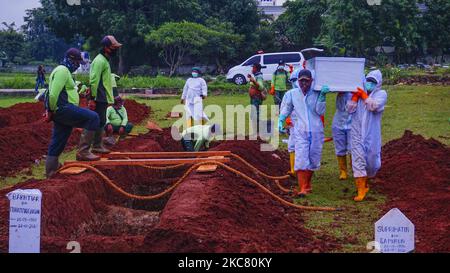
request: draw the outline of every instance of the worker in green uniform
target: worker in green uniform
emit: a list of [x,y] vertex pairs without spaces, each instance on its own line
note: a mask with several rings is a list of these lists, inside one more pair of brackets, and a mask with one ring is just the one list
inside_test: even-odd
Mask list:
[[92,144],[92,152],[104,154],[111,152],[103,146],[104,127],[106,124],[106,113],[109,104],[113,104],[114,100],[112,82],[113,84],[111,69],[109,61],[117,52],[122,45],[116,40],[114,36],[109,35],[104,37],[101,42],[102,50],[92,62],[90,72],[90,93],[88,97],[88,104],[89,108],[97,113],[100,119],[100,128],[96,133],[93,142],[88,142],[84,136],[86,131],[83,134],[80,141],[80,146],[85,146],[90,147]]
[[249,74],[248,77],[250,83],[249,94],[251,101],[252,108],[250,116],[251,116],[252,125],[254,132],[258,132],[259,125],[260,121],[260,109],[263,102],[267,96],[267,91],[264,85],[263,73],[261,72],[262,66],[258,63],[253,65],[252,72],[253,76]]
[[270,94],[274,96],[274,102],[276,106],[277,104],[280,109],[281,107],[281,103],[288,89],[288,85],[290,77],[290,72],[286,71],[286,67],[284,61],[280,61],[276,71],[274,72],[271,83],[271,87]]
[[182,145],[185,151],[190,152],[198,152],[204,149],[209,149],[209,145],[211,141],[215,135],[219,134],[220,130],[220,126],[217,124],[212,125],[199,125],[191,127],[182,132]]
[[[83,128],[86,130],[85,137],[86,141],[91,141],[99,127],[99,119],[98,114],[90,110],[79,107],[79,96],[76,85],[71,74],[76,71],[82,62],[81,53],[78,49],[70,48],[66,53],[62,64],[55,68],[52,72],[49,79],[49,87],[47,99],[45,101],[47,111],[46,118],[47,122],[53,121],[53,128],[51,140],[46,159],[46,176],[50,177],[60,168],[59,157],[64,150],[73,128]],[[99,157],[93,154],[87,149],[79,149],[77,157],[87,161],[99,160]]]
[[118,133],[121,139],[125,138],[133,129],[133,124],[128,121],[128,117],[126,108],[124,106],[124,101],[120,96],[116,96],[114,100],[114,105],[108,107],[106,115],[106,124],[105,129],[107,137],[107,143],[111,145],[115,145],[115,140],[113,136],[114,133]]

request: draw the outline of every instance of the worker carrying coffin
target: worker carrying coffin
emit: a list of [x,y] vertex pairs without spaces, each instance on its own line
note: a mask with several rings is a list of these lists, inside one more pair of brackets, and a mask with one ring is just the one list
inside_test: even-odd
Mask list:
[[359,203],[364,200],[366,195],[369,191],[369,187],[368,178],[374,178],[381,167],[381,147],[382,143],[381,134],[381,121],[387,102],[388,96],[386,91],[381,89],[383,81],[381,70],[376,70],[371,72],[366,76],[365,85],[365,90],[358,88],[358,91],[354,93],[353,98],[347,103],[347,108],[352,117],[351,132],[351,148],[353,172],[358,193],[354,200]]
[[199,125],[191,127],[183,131],[181,140],[184,150],[188,152],[198,152],[202,150],[206,150],[209,149],[209,145],[216,135],[220,134],[220,127],[217,123],[212,125]]

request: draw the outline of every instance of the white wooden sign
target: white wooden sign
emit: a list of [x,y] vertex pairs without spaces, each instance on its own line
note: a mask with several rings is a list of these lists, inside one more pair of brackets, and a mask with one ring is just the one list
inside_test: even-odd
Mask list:
[[39,253],[40,251],[41,214],[41,209],[42,193],[38,190],[16,190],[6,195],[10,201],[9,239],[9,253]]
[[375,224],[375,240],[377,244],[380,248],[379,251],[383,253],[407,253],[412,252],[415,248],[415,228],[413,224],[399,209],[395,208],[390,211],[378,221]]

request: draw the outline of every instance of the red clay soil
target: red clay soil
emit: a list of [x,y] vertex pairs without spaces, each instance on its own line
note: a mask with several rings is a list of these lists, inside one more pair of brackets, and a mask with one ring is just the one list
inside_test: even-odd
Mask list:
[[383,147],[382,154],[383,159],[382,168],[377,176],[376,189],[390,198],[384,209],[384,213],[393,208],[398,208],[415,224],[416,240],[416,251],[429,253],[440,252],[450,252],[450,148],[434,139],[426,139],[419,135],[414,135],[411,131],[406,131],[403,137],[388,143]]
[[[148,252],[160,252],[241,253],[262,253],[273,252],[277,253],[292,252],[327,252],[339,248],[338,243],[325,237],[318,239],[313,238],[314,234],[303,227],[303,222],[299,211],[282,205],[256,187],[250,184],[241,178],[220,168],[215,174],[192,174],[186,182],[175,191],[160,216],[160,221],[144,240]],[[256,167],[262,169],[269,164],[276,170],[282,170],[286,168],[287,158],[276,159],[271,155],[279,153],[269,153],[265,155],[259,151],[259,142],[239,141],[230,141],[217,146],[214,150],[230,150],[243,156],[254,163]],[[231,163],[237,168],[247,174],[253,173],[248,168],[239,163]],[[269,183],[260,178],[259,182]]]
[[20,103],[8,108],[0,108],[0,128],[11,126],[16,126],[22,124],[32,123],[38,121],[42,119],[42,115],[44,112],[44,106],[40,103]]
[[[4,197],[7,193],[17,188],[37,188],[43,192],[42,223],[42,252],[67,252],[66,247],[68,242],[74,240],[81,243],[82,252],[282,252],[326,252],[340,247],[337,243],[324,237],[315,237],[313,233],[304,228],[299,211],[285,207],[239,177],[220,168],[216,173],[203,175],[194,173],[166,199],[152,202],[127,200],[114,192],[92,173],[86,173],[76,176],[57,175],[54,179],[42,181],[30,181],[10,189],[0,191],[0,252],[7,251],[9,201]],[[128,192],[144,195],[158,193],[172,184],[183,174],[187,166],[174,170],[156,171],[138,167],[114,168],[101,168],[105,173]],[[260,142],[239,141],[216,144],[215,150],[229,150],[238,153],[262,170],[267,163],[267,159],[278,173],[270,172],[274,175],[285,173],[287,158],[279,152],[264,154],[258,151]],[[116,146],[115,150],[126,151],[133,147],[139,147],[144,151],[175,149],[166,138],[170,132],[166,130],[158,135],[152,132],[143,137],[127,140],[127,146]],[[239,163],[234,162],[230,164],[266,184],[270,182],[258,177]],[[151,143],[145,148],[145,142]]]
[[[45,155],[49,144],[53,125],[45,122],[42,118],[42,114],[44,109],[41,103],[28,103],[0,110],[0,122],[3,114],[3,119],[5,127],[0,126],[0,163],[0,177],[6,177],[31,166]],[[150,111],[148,107],[131,100],[126,100],[125,104],[127,108],[130,122],[137,124],[147,118]],[[66,151],[74,148],[79,143],[80,130],[74,130],[66,148]]]

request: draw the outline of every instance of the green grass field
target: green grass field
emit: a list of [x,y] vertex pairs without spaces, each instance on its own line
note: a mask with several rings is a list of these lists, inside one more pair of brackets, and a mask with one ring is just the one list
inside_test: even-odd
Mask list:
[[[344,211],[335,213],[319,212],[305,212],[306,226],[320,234],[326,234],[340,240],[343,244],[342,252],[367,252],[366,244],[374,239],[373,224],[382,214],[380,207],[386,201],[386,197],[378,193],[371,191],[366,202],[355,204],[353,197],[355,193],[355,188],[352,180],[344,181],[338,181],[338,171],[332,142],[324,145],[322,167],[313,180],[314,194],[303,200],[298,200],[299,203],[317,206],[331,206],[344,208]],[[428,138],[432,137],[448,145],[450,144],[450,87],[422,86],[387,86],[389,99],[383,119],[383,139],[384,143],[402,136],[405,130],[409,130]],[[138,99],[138,101],[149,105],[153,112],[151,119],[157,122],[163,127],[169,127],[173,121],[165,119],[166,114],[172,110],[173,106],[179,103],[179,99],[153,100],[146,100]],[[216,104],[222,107],[229,105],[248,104],[249,100],[246,94],[210,96],[205,102],[206,105]],[[42,178],[43,168],[42,164],[33,168],[31,176],[22,173],[13,178],[8,178],[0,183],[0,188],[21,182],[32,177]],[[335,96],[331,94],[328,98],[328,105],[326,119],[326,135],[331,136],[331,124],[335,108]],[[26,98],[10,99],[0,99],[0,107],[7,107],[15,103],[30,101]],[[64,154],[64,159],[73,159],[74,153]],[[272,97],[265,102],[266,106],[272,104]],[[139,127],[138,131],[144,131],[143,127]],[[285,145],[281,145],[281,149],[285,149]]]

